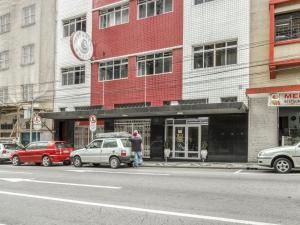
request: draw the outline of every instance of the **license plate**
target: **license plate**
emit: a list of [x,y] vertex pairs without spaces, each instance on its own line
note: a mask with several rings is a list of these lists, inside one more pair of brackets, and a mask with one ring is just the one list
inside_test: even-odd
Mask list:
[[69,151],[68,150],[64,150],[63,153],[69,153]]

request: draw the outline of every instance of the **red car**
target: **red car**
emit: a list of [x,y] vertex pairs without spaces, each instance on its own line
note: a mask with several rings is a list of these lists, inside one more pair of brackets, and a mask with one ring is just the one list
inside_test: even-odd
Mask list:
[[64,165],[68,165],[71,163],[70,158],[70,153],[75,149],[71,145],[65,142],[57,141],[51,141],[47,142],[34,142],[28,145],[23,149],[15,151],[10,158],[14,166],[20,165],[24,163],[34,163],[38,165],[42,165],[47,167],[52,165],[52,163],[56,163],[63,162]]

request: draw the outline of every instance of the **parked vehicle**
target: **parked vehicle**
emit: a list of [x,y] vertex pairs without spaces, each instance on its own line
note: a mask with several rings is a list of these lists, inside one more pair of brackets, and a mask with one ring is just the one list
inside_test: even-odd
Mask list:
[[0,144],[0,163],[4,162],[5,161],[10,161],[10,157],[13,152],[17,150],[23,149],[25,147],[20,144],[16,143],[12,141],[1,141]]
[[71,163],[70,158],[70,153],[75,149],[71,145],[65,142],[58,141],[54,141],[44,142],[34,142],[27,145],[25,149],[15,151],[11,156],[12,164],[15,166],[25,163],[34,163],[38,165],[42,165],[46,167],[50,166],[55,163],[63,162],[64,165],[68,165]]
[[281,173],[288,173],[294,168],[300,168],[300,143],[298,143],[292,146],[285,146],[272,148],[263,150],[259,152],[258,157],[258,163],[259,165],[274,168],[276,172]]
[[131,144],[130,140],[131,136],[129,133],[121,132],[116,132],[110,133],[99,134],[96,139],[89,144],[89,145],[82,149],[77,150],[72,152],[71,155],[72,160],[75,167],[80,167],[86,163],[93,163],[94,165],[105,164],[109,164],[111,168],[115,169],[120,167],[121,164],[131,165],[134,159],[134,155],[132,153],[131,148]]

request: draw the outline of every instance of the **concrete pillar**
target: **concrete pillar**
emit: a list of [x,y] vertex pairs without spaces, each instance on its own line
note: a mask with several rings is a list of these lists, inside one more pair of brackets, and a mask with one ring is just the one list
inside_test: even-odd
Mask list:
[[268,107],[268,96],[262,96],[260,97],[249,97],[249,123],[248,146],[248,162],[257,162],[257,155],[259,151],[264,149],[273,147],[278,146],[278,109],[275,107]]

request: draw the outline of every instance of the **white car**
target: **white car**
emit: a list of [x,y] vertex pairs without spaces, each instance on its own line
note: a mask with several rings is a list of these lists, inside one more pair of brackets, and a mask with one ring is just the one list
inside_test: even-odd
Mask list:
[[300,143],[298,143],[292,146],[284,146],[267,149],[263,150],[258,153],[258,163],[259,165],[274,168],[276,172],[281,173],[289,173],[292,169],[293,168],[300,168]]
[[10,157],[13,152],[17,150],[20,150],[24,148],[22,145],[16,143],[10,142],[1,142],[0,145],[0,163],[4,162],[5,161],[10,161]]
[[109,164],[111,168],[117,169],[122,164],[131,165],[134,159],[134,156],[131,150],[131,140],[130,142],[131,135],[127,133],[106,133],[104,134],[100,134],[97,139],[93,140],[89,145],[84,148],[77,150],[73,151],[70,156],[74,166],[76,167],[80,167],[84,164],[89,164],[91,163],[95,165],[104,164]]

